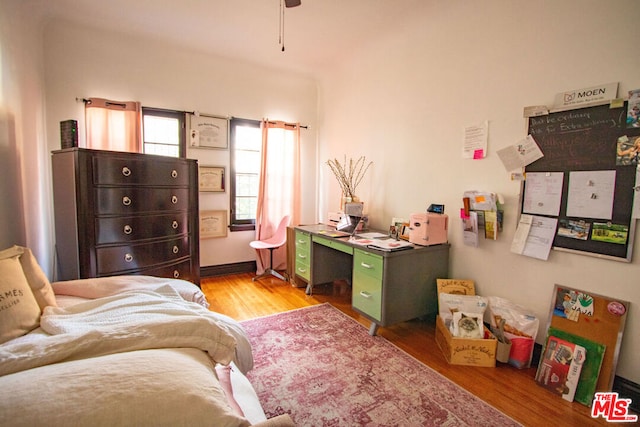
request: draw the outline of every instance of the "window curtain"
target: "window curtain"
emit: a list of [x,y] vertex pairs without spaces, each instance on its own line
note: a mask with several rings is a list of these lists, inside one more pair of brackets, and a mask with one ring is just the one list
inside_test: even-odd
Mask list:
[[[263,120],[261,124],[262,134],[262,153],[256,217],[256,240],[268,239],[274,234],[279,223],[286,214],[291,216],[290,225],[298,224],[300,215],[300,124],[292,124]],[[286,245],[273,251],[273,268],[279,270],[286,269]],[[269,250],[257,251],[257,274],[262,274],[269,265]]]
[[141,123],[141,106],[139,102],[126,102],[114,101],[98,98],[90,98],[85,101],[86,137],[86,148],[117,151],[136,152],[142,152]]

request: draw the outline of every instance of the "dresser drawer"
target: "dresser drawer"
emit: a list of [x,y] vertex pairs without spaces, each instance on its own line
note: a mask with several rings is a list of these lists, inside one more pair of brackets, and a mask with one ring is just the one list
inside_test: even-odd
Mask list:
[[362,274],[365,274],[381,281],[383,276],[383,258],[382,256],[363,251],[355,248],[354,253],[353,270]]
[[378,279],[359,270],[354,269],[353,274],[352,304],[354,308],[359,310],[363,313],[378,321],[381,321],[382,305],[382,279]]
[[174,264],[147,269],[143,269],[137,272],[137,274],[142,274],[152,276],[173,278],[191,281],[198,279],[192,275],[192,265],[190,260],[185,260]]
[[100,217],[96,218],[96,245],[118,243],[123,243],[162,237],[174,237],[179,235],[188,233],[188,217],[186,213],[178,212],[173,214],[165,215],[132,216],[122,217]]
[[95,213],[98,215],[125,215],[135,213],[187,210],[189,206],[189,190],[181,188],[139,188],[96,188],[96,200]]
[[189,240],[189,236],[185,236],[181,238],[142,244],[107,247],[101,247],[96,249],[97,268],[99,276],[130,270],[136,270],[148,268],[158,264],[158,260],[162,260],[166,262],[173,260],[177,261],[190,255]]
[[99,185],[123,185],[178,186],[188,186],[189,182],[189,165],[186,163],[179,163],[174,160],[170,161],[162,160],[162,157],[156,156],[151,159],[108,157],[97,156],[93,158],[93,174],[94,184]]

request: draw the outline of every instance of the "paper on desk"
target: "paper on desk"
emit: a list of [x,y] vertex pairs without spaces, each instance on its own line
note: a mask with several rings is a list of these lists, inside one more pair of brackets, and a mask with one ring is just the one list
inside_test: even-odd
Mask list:
[[531,135],[526,135],[528,136],[521,140],[516,144],[497,151],[498,156],[508,172],[524,167],[543,157],[544,155]]
[[389,235],[378,232],[368,232],[364,233],[357,233],[357,237],[363,239],[371,239],[382,238],[389,237],[387,236]]
[[518,227],[511,246],[511,252],[543,260],[547,260],[555,236],[557,224],[557,218],[550,218],[523,214],[520,219]]

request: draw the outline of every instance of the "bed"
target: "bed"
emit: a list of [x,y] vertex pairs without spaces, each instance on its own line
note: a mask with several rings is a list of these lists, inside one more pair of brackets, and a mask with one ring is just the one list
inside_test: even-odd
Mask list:
[[239,323],[228,317],[208,310],[208,302],[198,287],[186,281],[145,276],[117,276],[50,283],[27,248],[16,246],[0,252],[0,425],[25,426],[47,425],[136,426],[289,426],[294,424],[287,415],[267,420],[256,395],[245,375],[253,366],[253,357],[248,339]]

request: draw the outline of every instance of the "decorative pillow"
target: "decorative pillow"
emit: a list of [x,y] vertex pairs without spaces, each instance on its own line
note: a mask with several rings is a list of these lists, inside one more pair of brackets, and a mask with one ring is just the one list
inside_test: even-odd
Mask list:
[[41,310],[32,292],[22,268],[18,256],[8,258],[0,259],[0,344],[23,335],[38,327],[40,318]]
[[18,246],[14,246],[0,252],[0,260],[11,257],[18,256],[25,276],[33,294],[41,310],[48,306],[57,306],[54,291],[47,277],[39,265],[36,259],[29,248]]

